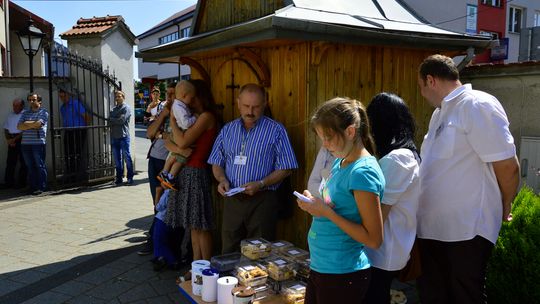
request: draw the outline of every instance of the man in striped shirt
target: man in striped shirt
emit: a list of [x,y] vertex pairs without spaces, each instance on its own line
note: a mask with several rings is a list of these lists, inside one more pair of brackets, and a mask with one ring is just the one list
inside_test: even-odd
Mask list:
[[[223,214],[222,237],[222,253],[238,252],[241,239],[259,237],[270,240],[274,240],[279,203],[276,191],[283,179],[289,175],[298,165],[285,129],[281,124],[265,116],[264,112],[266,105],[264,89],[255,84],[246,84],[241,89],[237,100],[237,104],[241,117],[225,125],[215,141],[208,163],[212,165],[214,175],[219,183],[218,192],[225,197]],[[229,196],[225,192],[238,187],[244,188],[243,192]]]
[[30,105],[30,110],[23,112],[18,124],[17,128],[22,131],[21,149],[24,160],[26,164],[29,183],[33,195],[38,195],[45,191],[47,182],[46,155],[46,136],[49,114],[46,110],[42,108],[42,100],[41,96],[35,93],[30,93],[27,99]]

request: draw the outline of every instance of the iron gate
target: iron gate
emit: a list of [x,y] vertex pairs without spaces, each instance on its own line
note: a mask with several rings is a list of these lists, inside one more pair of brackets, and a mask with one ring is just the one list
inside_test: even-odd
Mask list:
[[114,163],[110,143],[110,130],[107,121],[111,107],[114,102],[114,91],[122,88],[121,84],[108,70],[104,70],[100,61],[86,59],[71,52],[63,46],[56,44],[49,52],[48,61],[49,71],[50,101],[50,120],[49,125],[52,136],[52,152],[53,156],[52,167],[54,173],[52,177],[55,188],[64,188],[78,186],[93,182],[114,179]]

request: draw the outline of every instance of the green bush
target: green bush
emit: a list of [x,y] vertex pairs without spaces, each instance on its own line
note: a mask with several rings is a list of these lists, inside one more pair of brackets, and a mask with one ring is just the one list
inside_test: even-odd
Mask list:
[[512,209],[513,219],[510,223],[503,223],[496,245],[488,265],[487,282],[488,303],[540,303],[540,197],[533,192],[529,187],[523,187],[514,201]]

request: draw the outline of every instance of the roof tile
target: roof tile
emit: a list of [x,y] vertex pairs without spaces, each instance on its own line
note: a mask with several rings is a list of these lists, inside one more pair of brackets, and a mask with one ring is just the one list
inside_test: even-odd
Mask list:
[[123,22],[124,20],[122,16],[110,16],[108,15],[104,17],[80,18],[75,26],[71,29],[59,35],[63,37],[69,36],[70,37],[75,36],[79,36],[99,34],[104,32],[110,29],[115,26],[119,22]]

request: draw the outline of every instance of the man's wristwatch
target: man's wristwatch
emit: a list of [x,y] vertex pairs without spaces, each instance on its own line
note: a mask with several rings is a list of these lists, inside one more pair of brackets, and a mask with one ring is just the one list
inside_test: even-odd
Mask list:
[[260,189],[264,188],[265,186],[264,180],[260,180],[259,182],[260,186]]

